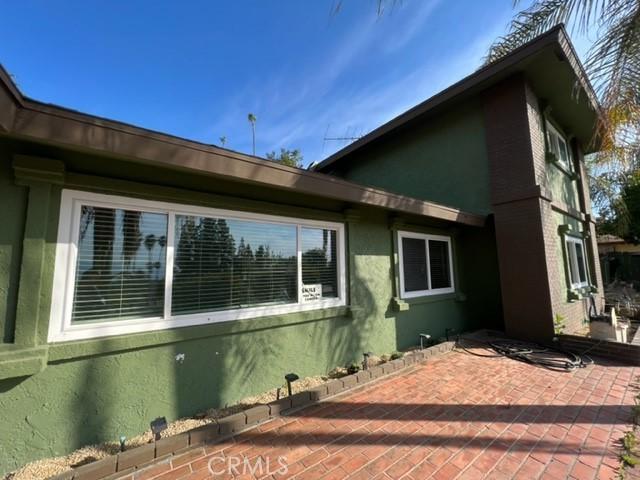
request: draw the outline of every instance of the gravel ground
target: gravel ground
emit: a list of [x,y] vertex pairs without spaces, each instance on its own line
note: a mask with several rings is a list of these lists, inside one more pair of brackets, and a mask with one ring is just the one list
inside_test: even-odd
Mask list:
[[[2,480],[42,480],[79,466],[101,459],[118,452],[120,447],[118,442],[108,442],[100,444],[83,447],[65,456],[43,459],[28,464],[19,469],[4,476]],[[256,405],[269,403],[277,399],[277,387],[264,393],[246,398],[234,405],[222,408],[208,410],[195,415],[190,418],[179,419],[169,424],[167,428],[162,434],[163,438],[178,434],[201,426],[211,422],[215,419],[224,417],[247,409]],[[347,369],[338,366],[327,375],[302,378],[292,384],[292,393],[296,394],[322,384],[332,379],[347,375]],[[150,430],[126,441],[127,449],[139,446],[154,441]],[[374,366],[389,360],[388,354],[380,357],[374,356],[369,357],[369,365]],[[286,396],[287,392],[285,384],[281,388],[281,396]]]
[[[119,451],[119,442],[107,442],[97,445],[87,446],[77,450],[66,456],[43,459],[30,463],[19,469],[4,476],[3,480],[41,480],[56,475],[72,468],[92,462],[114,454]],[[167,428],[162,434],[162,438],[178,434],[193,429],[211,422],[215,419],[224,417],[247,409],[259,404],[265,404],[277,399],[277,388],[258,395],[245,398],[235,405],[218,409],[211,409],[196,415],[192,418],[183,418],[170,423]],[[338,368],[326,376],[317,376],[304,378],[292,383],[292,390],[294,394],[312,388],[328,381],[346,374],[346,369]],[[136,447],[151,442],[154,438],[149,430],[142,434],[127,440],[126,444],[128,448]],[[281,395],[286,396],[286,386],[282,386]]]

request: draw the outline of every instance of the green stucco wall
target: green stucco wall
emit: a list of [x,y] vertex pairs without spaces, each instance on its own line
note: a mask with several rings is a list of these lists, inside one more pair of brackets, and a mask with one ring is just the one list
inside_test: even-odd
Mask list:
[[[346,220],[350,307],[231,322],[47,346],[47,367],[35,374],[0,381],[0,472],[7,472],[33,459],[64,454],[86,444],[138,434],[148,428],[150,420],[161,415],[171,420],[213,407],[225,405],[282,384],[284,374],[293,371],[302,376],[322,374],[341,364],[361,359],[362,351],[389,352],[416,344],[420,332],[430,333],[435,339],[444,335],[446,327],[460,331],[481,327],[499,327],[500,302],[493,228],[451,228],[441,225],[419,226],[454,236],[457,289],[461,294],[412,301],[408,311],[398,312],[393,309],[395,275],[394,234],[385,211],[361,211],[358,218]],[[0,250],[0,302],[4,325],[10,325],[15,315],[22,237],[25,226],[27,187],[15,187],[10,155],[23,147],[5,147],[0,162],[1,196],[7,203],[17,206],[15,211],[3,213],[4,235]],[[165,200],[192,197],[197,204],[219,206],[220,198],[201,191],[170,190],[166,173],[162,172],[164,187],[147,177],[150,186],[102,177],[87,179],[84,188]],[[52,283],[60,185],[52,185],[49,217],[46,225],[42,287],[38,341],[45,344]],[[287,207],[281,202],[265,209],[265,213],[301,215],[300,207]],[[85,174],[93,169],[90,165],[101,165],[104,159],[87,158]],[[316,211],[314,217],[336,219],[337,213]],[[226,199],[240,208],[250,208],[242,199]],[[16,324],[25,325],[33,321],[31,313],[27,318],[16,318]],[[121,173],[137,174],[136,166],[131,165]],[[56,159],[65,161],[65,152],[54,151]],[[80,162],[75,153],[74,160],[67,163],[67,168]],[[176,354],[184,354],[184,362],[176,361]],[[38,154],[43,157],[48,152],[42,146]],[[5,333],[5,350],[11,337]]]
[[383,142],[374,142],[340,162],[337,173],[346,179],[394,191],[402,194],[460,208],[474,213],[487,214],[491,212],[490,201],[489,168],[486,149],[482,107],[479,100],[473,100],[432,117],[403,131],[386,136]]
[[17,296],[18,279],[22,252],[22,246],[27,198],[27,193],[24,187],[16,186],[13,181],[13,174],[10,161],[10,151],[7,146],[0,143],[0,196],[0,205],[2,205],[2,228],[0,228],[0,341],[8,343],[13,341]]

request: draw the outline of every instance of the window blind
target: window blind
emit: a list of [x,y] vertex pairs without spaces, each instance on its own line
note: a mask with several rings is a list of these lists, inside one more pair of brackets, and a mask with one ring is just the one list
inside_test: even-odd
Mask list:
[[427,276],[426,247],[424,239],[411,238],[407,237],[402,237],[402,257],[404,276],[404,290],[408,292],[417,291],[428,290],[429,286]]
[[313,228],[301,228],[302,243],[302,281],[304,286],[319,285],[321,291],[320,295],[324,298],[334,298],[338,297],[337,258],[336,252],[337,248],[337,234],[336,230]]
[[449,249],[448,242],[435,240],[428,240],[429,250],[429,259],[431,286],[432,289],[445,288],[451,287],[449,256]]
[[100,207],[82,206],[81,213],[75,277],[75,288],[72,309],[72,322],[88,322],[107,319],[114,320],[137,318],[158,317],[163,315],[166,255],[167,215],[161,214]]
[[297,226],[218,218],[176,215],[174,265],[171,314],[177,315],[297,302]]
[[575,243],[576,252],[576,256],[578,267],[578,275],[580,283],[587,283],[586,265],[586,261],[585,257],[582,243]]
[[[329,306],[344,305],[345,292],[342,277],[344,246],[341,224],[247,213],[188,206],[83,192],[64,190],[62,196],[61,211],[72,214],[61,217],[60,237],[72,248],[59,248],[56,253],[55,296],[52,308],[50,338],[69,340],[105,335],[104,324],[113,323],[107,334],[131,333],[160,328],[191,325],[269,315],[279,315]],[[71,266],[71,276],[63,266]]]

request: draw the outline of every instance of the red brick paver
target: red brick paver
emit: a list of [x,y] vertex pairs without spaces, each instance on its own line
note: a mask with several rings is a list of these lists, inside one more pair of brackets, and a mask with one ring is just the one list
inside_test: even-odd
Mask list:
[[640,368],[601,363],[569,373],[556,372],[498,357],[483,357],[461,352],[453,352],[371,385],[364,390],[342,396],[275,420],[219,444],[207,446],[196,454],[189,452],[171,460],[172,469],[155,467],[160,476],[148,477],[145,469],[127,478],[182,479],[345,479],[405,479],[409,480],[440,479],[574,479],[578,480],[615,478],[619,462],[616,442],[628,428],[635,392],[629,385],[640,372]]

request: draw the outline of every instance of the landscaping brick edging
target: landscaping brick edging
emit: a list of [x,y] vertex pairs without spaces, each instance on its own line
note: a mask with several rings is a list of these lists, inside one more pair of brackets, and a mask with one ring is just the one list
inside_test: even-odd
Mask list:
[[182,453],[191,448],[223,440],[231,436],[277,417],[299,410],[334,396],[359,388],[416,364],[422,363],[430,358],[453,350],[456,342],[448,341],[424,349],[407,352],[402,358],[390,361],[326,383],[300,393],[263,405],[259,405],[235,414],[215,420],[209,424],[188,431],[128,450],[51,477],[49,480],[105,480],[119,477],[150,466],[157,461],[167,459],[171,456]]
[[577,354],[584,354],[588,356],[595,356],[617,361],[629,365],[640,366],[640,345],[602,340],[576,335],[562,334],[557,336],[559,345],[561,348]]

